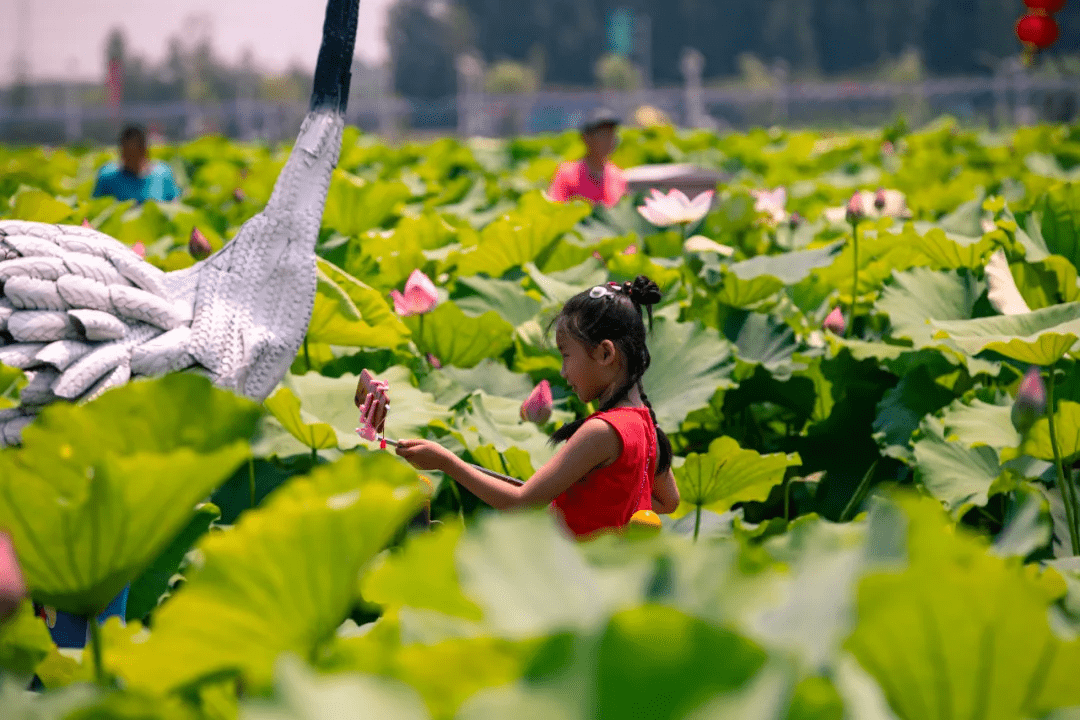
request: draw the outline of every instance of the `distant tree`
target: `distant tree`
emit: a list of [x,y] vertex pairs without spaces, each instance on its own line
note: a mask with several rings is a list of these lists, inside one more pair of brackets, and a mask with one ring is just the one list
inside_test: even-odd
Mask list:
[[434,99],[453,94],[456,90],[455,50],[453,29],[446,16],[437,16],[437,6],[428,0],[399,0],[392,6],[387,29],[387,36],[396,92],[408,97]]

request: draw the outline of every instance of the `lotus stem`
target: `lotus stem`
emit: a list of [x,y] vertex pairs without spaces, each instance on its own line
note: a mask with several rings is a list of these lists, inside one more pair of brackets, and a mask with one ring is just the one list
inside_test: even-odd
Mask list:
[[702,513],[702,505],[698,503],[695,507],[695,523],[694,528],[693,539],[695,543],[698,538],[700,530],[701,521]]
[[1058,480],[1058,485],[1065,507],[1072,551],[1073,555],[1080,555],[1080,527],[1078,527],[1076,487],[1070,478],[1066,478],[1064,471],[1056,433],[1055,412],[1056,412],[1054,391],[1055,387],[1055,368],[1051,365],[1047,387],[1047,398],[1048,420],[1050,440],[1054,459],[1054,465]]
[[249,479],[249,485],[250,507],[254,508],[256,503],[256,480],[254,462],[254,457],[250,455],[248,459]]
[[839,522],[845,522],[850,521],[865,497],[865,496],[876,470],[879,460],[875,460],[870,467],[858,485],[849,501],[839,516]]
[[107,684],[107,680],[105,670],[103,666],[103,643],[98,619],[96,615],[91,615],[88,619],[88,624],[90,633],[90,643],[94,665],[95,679],[98,685],[105,687]]
[[303,348],[305,363],[305,372],[312,370],[310,358],[308,339],[306,335],[305,335],[303,343]]
[[853,254],[853,275],[852,294],[850,310],[850,318],[844,330],[844,338],[850,337],[855,320],[857,305],[857,294],[859,269],[858,250],[858,220],[851,221],[853,240],[852,244]]

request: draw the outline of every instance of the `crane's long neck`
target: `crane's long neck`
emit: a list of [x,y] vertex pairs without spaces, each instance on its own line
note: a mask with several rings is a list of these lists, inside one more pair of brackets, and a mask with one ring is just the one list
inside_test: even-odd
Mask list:
[[359,0],[328,0],[323,29],[323,37],[316,66],[309,113],[304,119],[299,136],[279,177],[264,213],[269,217],[285,214],[321,220],[332,170],[338,159],[350,84],[358,12]]

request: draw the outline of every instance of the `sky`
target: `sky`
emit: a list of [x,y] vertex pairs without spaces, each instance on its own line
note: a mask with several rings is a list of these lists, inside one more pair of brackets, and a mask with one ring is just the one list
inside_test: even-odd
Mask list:
[[[22,46],[27,52],[32,80],[66,79],[72,75],[86,80],[103,77],[105,40],[113,26],[124,29],[129,50],[155,63],[164,58],[168,38],[181,32],[187,19],[201,14],[209,18],[212,43],[218,56],[230,63],[239,59],[246,47],[251,49],[258,65],[270,71],[283,70],[294,61],[313,68],[320,42],[325,3],[315,0],[4,0],[0,4],[0,85],[9,84],[13,78],[17,51]],[[361,0],[355,54],[365,61],[380,62],[387,54],[384,36],[387,11],[395,0]],[[27,27],[27,37],[20,43],[20,25]]]

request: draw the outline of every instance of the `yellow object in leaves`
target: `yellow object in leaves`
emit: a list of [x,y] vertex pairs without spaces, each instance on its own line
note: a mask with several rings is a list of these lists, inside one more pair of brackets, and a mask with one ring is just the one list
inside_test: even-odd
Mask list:
[[651,529],[658,531],[662,525],[660,518],[656,513],[650,510],[639,510],[632,515],[628,526]]

